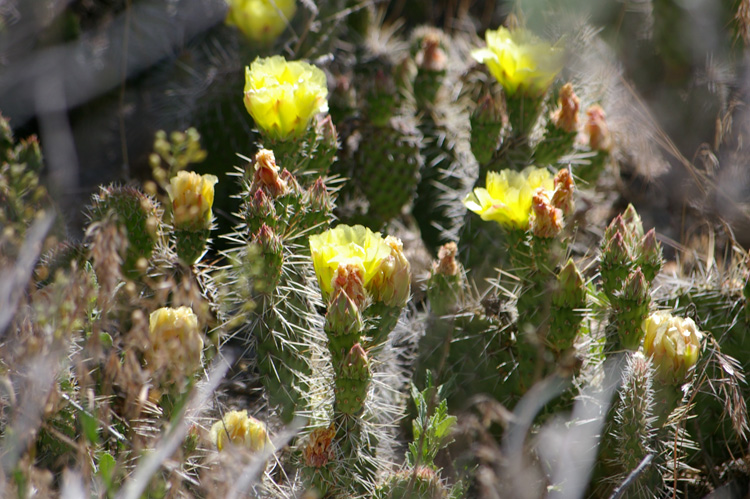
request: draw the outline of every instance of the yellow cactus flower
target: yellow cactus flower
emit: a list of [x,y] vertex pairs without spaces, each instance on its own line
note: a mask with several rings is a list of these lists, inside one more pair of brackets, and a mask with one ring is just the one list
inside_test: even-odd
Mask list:
[[380,269],[381,263],[391,255],[392,249],[383,239],[380,233],[375,233],[361,225],[350,226],[340,225],[335,228],[309,238],[312,257],[319,284],[325,299],[330,297],[334,289],[334,280],[337,275],[340,265],[349,268],[362,268],[364,286],[369,292],[369,285]]
[[244,101],[246,108],[259,128],[273,140],[285,140],[298,138],[305,133],[314,115],[328,110],[326,77],[322,70],[310,64],[300,61],[287,61],[281,55],[267,58],[257,58],[246,70],[246,81],[244,89]]
[[664,312],[655,312],[643,321],[643,329],[645,333],[644,344],[644,353],[651,358],[659,376],[667,383],[680,384],[686,380],[689,369],[696,364],[699,356],[703,336],[692,319],[688,318],[676,317]]
[[223,450],[227,442],[231,442],[232,444],[245,447],[254,452],[260,452],[267,448],[272,446],[267,434],[264,424],[251,416],[247,416],[247,410],[241,411],[231,411],[225,414],[222,420],[218,421],[212,425],[210,432],[210,438],[219,451]]
[[229,8],[226,19],[226,24],[238,27],[248,39],[255,42],[268,43],[274,41],[284,30],[296,11],[296,0],[227,0]]
[[150,347],[146,351],[146,356],[149,363],[153,364],[156,369],[165,368],[171,371],[189,374],[195,373],[202,365],[202,351],[204,345],[199,326],[197,317],[191,308],[185,306],[177,308],[165,307],[156,310],[149,315],[149,329]]
[[562,51],[536,37],[533,33],[520,28],[511,30],[501,27],[496,30],[488,30],[485,35],[487,47],[472,50],[472,57],[479,62],[485,64],[490,72],[504,88],[507,95],[512,96],[519,92],[524,95],[538,97],[545,93],[562,67]]
[[507,229],[527,229],[532,209],[532,200],[536,191],[540,188],[551,192],[554,188],[554,181],[550,173],[544,168],[530,166],[519,172],[508,169],[497,172],[488,172],[486,179],[486,188],[477,188],[465,198],[464,203],[468,209],[480,215],[483,220],[494,220]]
[[193,172],[181,171],[175,176],[170,179],[169,195],[172,201],[173,213],[173,220],[175,228],[185,228],[197,230],[208,228],[212,217],[212,207],[214,199],[214,185],[219,181],[215,175],[201,175]]

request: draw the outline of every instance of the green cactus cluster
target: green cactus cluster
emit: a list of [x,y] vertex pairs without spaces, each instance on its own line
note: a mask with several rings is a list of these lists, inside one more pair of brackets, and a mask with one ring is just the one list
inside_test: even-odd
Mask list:
[[[38,139],[16,139],[8,122],[0,117],[0,493],[9,497],[91,495],[101,497],[425,498],[570,496],[575,497],[697,497],[747,485],[750,342],[750,258],[733,240],[720,258],[715,252],[688,267],[688,246],[671,249],[619,190],[635,151],[602,107],[612,98],[565,66],[564,44],[597,37],[586,29],[575,39],[541,39],[514,13],[503,27],[476,33],[472,22],[406,26],[368,2],[277,2],[227,0],[227,24],[191,43],[179,60],[188,67],[192,56],[201,90],[185,101],[184,79],[174,83],[185,131],[158,131],[147,159],[151,178],[100,187],[91,197],[81,238],[69,237],[56,221]],[[664,58],[679,56],[662,36],[670,1],[654,2],[655,42],[665,48]],[[239,63],[193,52],[202,43]],[[160,65],[158,79],[175,72]]]

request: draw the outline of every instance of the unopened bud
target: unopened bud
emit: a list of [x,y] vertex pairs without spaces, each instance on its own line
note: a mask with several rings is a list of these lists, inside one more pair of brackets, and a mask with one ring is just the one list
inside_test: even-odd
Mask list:
[[574,197],[575,183],[569,169],[563,168],[555,175],[554,182],[555,187],[552,197],[552,203],[555,207],[560,209],[566,215],[572,213],[574,208]]
[[181,229],[202,230],[209,227],[212,216],[212,207],[214,199],[214,185],[218,182],[218,178],[213,175],[200,175],[193,172],[181,171],[175,176],[170,179],[169,195],[172,201],[173,213],[173,220],[175,227]]
[[436,273],[448,276],[454,276],[458,274],[460,270],[460,268],[456,260],[457,250],[458,250],[456,242],[450,242],[445,244],[438,249],[438,261],[433,263],[433,272]]
[[340,375],[348,379],[364,380],[369,378],[369,361],[366,353],[360,343],[356,343],[349,351],[347,355],[344,359],[343,363],[339,370]]
[[698,329],[693,320],[689,318],[674,317],[664,312],[653,313],[643,321],[643,328],[645,332],[644,345],[644,353],[651,358],[659,376],[664,382],[677,385],[685,382],[689,371],[697,362],[700,352],[703,335]]
[[265,149],[261,149],[255,156],[253,164],[255,170],[252,188],[264,188],[270,197],[275,198],[287,193],[287,184],[279,175],[279,168],[276,163],[275,157],[273,151]]
[[361,261],[357,259],[353,259],[340,262],[334,273],[331,283],[333,297],[343,292],[356,304],[358,308],[362,309],[367,297],[364,286],[365,270]]
[[642,303],[648,298],[649,292],[649,286],[642,272],[638,267],[627,278],[622,293],[622,298],[631,302]]
[[640,254],[636,263],[641,266],[645,277],[649,282],[653,280],[656,275],[661,269],[663,264],[662,251],[661,245],[656,239],[655,231],[652,227],[642,239],[640,245]]
[[606,122],[604,110],[598,105],[592,105],[587,111],[587,121],[585,125],[585,131],[589,138],[589,147],[594,151],[610,151],[612,144],[611,135]]
[[562,223],[563,215],[562,211],[554,206],[551,201],[547,192],[543,189],[537,189],[532,198],[532,209],[531,226],[533,234],[537,237],[544,238],[555,238],[562,230]]
[[565,265],[557,276],[557,286],[556,291],[553,295],[553,302],[557,307],[582,308],[586,305],[586,292],[584,279],[571,258]]
[[364,327],[363,319],[359,308],[355,302],[345,293],[340,292],[334,295],[328,308],[326,319],[325,330],[329,335],[338,336],[345,336],[360,332]]
[[622,215],[622,219],[628,230],[628,232],[631,236],[633,243],[638,242],[644,235],[644,231],[641,217],[640,216],[633,205],[630,203]]
[[303,191],[295,176],[290,172],[286,169],[283,169],[280,174],[281,180],[286,183],[288,189],[289,190],[285,192],[290,192],[295,194],[299,194]]
[[276,215],[275,207],[272,199],[266,194],[262,188],[257,188],[249,203],[250,217],[264,220],[272,218]]
[[580,107],[580,100],[575,94],[571,83],[566,83],[560,90],[558,104],[558,108],[552,113],[551,120],[556,127],[566,132],[573,133],[578,130],[579,120],[578,115]]
[[397,307],[403,307],[409,299],[411,281],[410,266],[403,252],[403,244],[400,239],[392,236],[387,236],[384,241],[391,249],[390,255],[383,259],[370,284],[371,291],[374,302],[383,302],[386,306]]
[[269,439],[264,424],[251,416],[247,416],[247,410],[241,411],[231,411],[225,414],[223,418],[212,425],[210,432],[210,438],[219,451],[223,450],[228,442],[238,446],[242,446],[254,452],[260,452],[267,448],[272,448],[272,444]]
[[308,190],[311,207],[315,212],[330,212],[332,209],[332,203],[331,196],[322,178],[318,178]]
[[423,37],[420,50],[415,57],[415,62],[419,69],[434,72],[441,72],[446,70],[447,62],[447,57],[440,45],[440,38],[437,33],[430,32]]

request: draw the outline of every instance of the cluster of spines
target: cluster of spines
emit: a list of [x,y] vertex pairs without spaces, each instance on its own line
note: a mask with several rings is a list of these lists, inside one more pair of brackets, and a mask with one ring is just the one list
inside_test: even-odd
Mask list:
[[[302,188],[294,175],[285,169],[278,169],[273,151],[261,150],[243,173],[240,216],[242,223],[229,238],[237,246],[227,254],[233,262],[231,293],[235,308],[227,313],[230,323],[240,322],[248,337],[242,339],[256,344],[257,364],[271,404],[279,410],[283,421],[290,422],[296,413],[305,413],[311,373],[311,351],[321,348],[321,339],[316,336],[321,320],[315,312],[314,274],[307,255],[306,236],[322,231],[328,226],[333,205],[332,193],[320,177],[307,188]],[[245,305],[249,300],[257,306],[250,311]]]

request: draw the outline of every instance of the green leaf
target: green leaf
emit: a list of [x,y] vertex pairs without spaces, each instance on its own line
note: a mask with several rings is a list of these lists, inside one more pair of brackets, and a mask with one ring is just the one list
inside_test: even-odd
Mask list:
[[99,437],[99,424],[98,419],[94,416],[84,411],[79,411],[79,419],[84,435],[88,441],[95,444],[98,443]]
[[112,488],[114,474],[116,466],[116,461],[114,457],[108,453],[104,452],[99,459],[99,469],[97,473],[109,492]]

